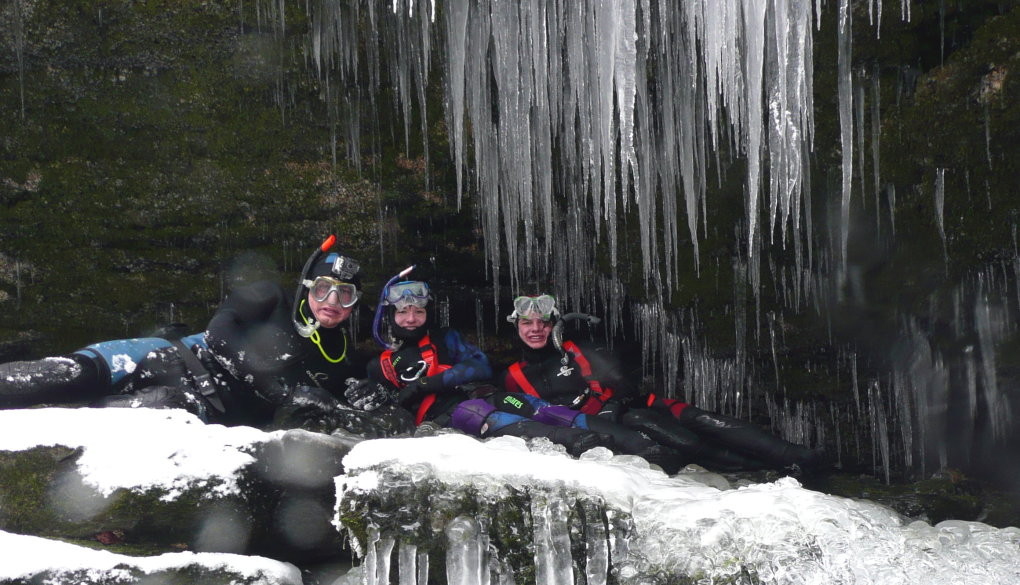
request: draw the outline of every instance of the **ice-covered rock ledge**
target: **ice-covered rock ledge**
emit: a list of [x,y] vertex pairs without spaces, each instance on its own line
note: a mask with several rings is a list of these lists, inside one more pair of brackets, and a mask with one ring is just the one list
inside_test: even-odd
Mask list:
[[163,583],[217,585],[302,585],[301,572],[293,565],[265,558],[222,553],[170,553],[149,557],[132,557],[32,536],[18,535],[0,531],[0,550],[3,554],[0,564],[0,584],[45,583],[91,585],[111,585],[143,583]]
[[425,438],[366,441],[354,447],[344,460],[346,475],[337,478],[336,526],[346,530],[363,562],[367,584],[388,583],[386,576],[399,575],[402,583],[444,582],[454,584],[496,583],[585,584],[626,583],[941,584],[1020,583],[1020,528],[997,529],[978,522],[946,521],[935,525],[907,521],[892,510],[873,503],[831,496],[807,490],[794,479],[731,488],[721,476],[695,471],[668,477],[637,458],[613,457],[605,450],[592,450],[576,461],[549,445],[529,447],[520,439],[502,438],[483,443],[458,434]]
[[341,461],[354,442],[306,431],[264,432],[252,428],[206,425],[185,411],[138,409],[49,409],[0,410],[0,530],[19,534],[76,540],[98,540],[106,544],[141,545],[157,551],[181,550],[264,555],[283,560],[303,559],[341,554],[342,540],[330,522],[335,496],[333,478],[342,473]]

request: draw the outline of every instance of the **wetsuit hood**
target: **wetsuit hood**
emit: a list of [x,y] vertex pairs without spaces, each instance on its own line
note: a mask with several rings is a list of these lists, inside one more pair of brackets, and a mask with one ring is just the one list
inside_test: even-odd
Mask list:
[[433,312],[433,303],[429,302],[425,308],[427,316],[425,323],[414,330],[410,330],[399,326],[395,323],[395,317],[396,307],[391,305],[384,308],[387,330],[392,338],[405,344],[411,343],[415,343],[424,337],[434,327]]

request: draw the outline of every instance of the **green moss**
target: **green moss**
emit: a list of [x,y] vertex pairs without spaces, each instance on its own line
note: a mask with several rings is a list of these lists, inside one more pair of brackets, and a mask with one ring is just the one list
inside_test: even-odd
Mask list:
[[81,450],[60,446],[31,449],[28,453],[0,451],[0,492],[3,498],[0,502],[0,527],[7,531],[26,534],[32,534],[59,521],[43,503],[49,499],[48,489],[56,476],[66,470],[67,466],[64,462],[75,459],[81,455]]
[[[155,488],[142,491],[118,490],[106,497],[84,483],[75,465],[82,453],[81,449],[57,447],[38,447],[22,452],[0,452],[0,491],[4,498],[0,510],[0,528],[18,533],[65,539],[86,539],[103,532],[116,532],[127,546],[137,546],[168,550],[178,547],[194,548],[206,517],[226,514],[250,526],[254,533],[261,529],[251,515],[248,503],[241,497],[207,498],[214,485],[197,486],[167,499],[167,489]],[[250,534],[237,534],[242,549]]]
[[514,569],[516,583],[529,583],[534,581],[534,561],[533,520],[531,514],[531,495],[527,489],[519,489],[508,485],[508,495],[500,499],[499,503],[488,510],[488,516],[491,520],[489,531],[490,541],[505,565]]

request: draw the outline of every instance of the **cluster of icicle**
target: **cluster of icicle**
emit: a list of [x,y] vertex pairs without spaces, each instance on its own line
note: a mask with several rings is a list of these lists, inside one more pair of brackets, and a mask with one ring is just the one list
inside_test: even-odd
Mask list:
[[[574,563],[567,512],[571,503],[565,500],[554,500],[538,505],[534,511],[534,582],[549,585],[570,585],[581,582],[591,585],[605,585],[610,579],[610,540],[603,525],[595,523],[586,526],[587,532],[582,536],[586,553],[582,563]],[[494,549],[487,533],[487,519],[461,515],[450,520],[444,529],[446,555],[440,562],[440,570],[450,585],[510,584],[518,582],[520,567],[514,567],[493,555]],[[390,576],[396,574],[400,583],[428,583],[431,560],[426,550],[411,542],[400,542],[392,536],[382,536],[377,526],[370,526],[363,565],[364,585],[385,585],[391,582]],[[614,546],[625,547],[627,541],[622,539]],[[578,569],[585,574],[579,581],[575,573]]]
[[[991,430],[1001,438],[1012,419],[994,379],[994,343],[1007,333],[1001,314],[981,294],[993,282],[961,284],[957,295],[972,307],[967,334],[977,333],[980,349],[960,359],[942,355],[911,315],[902,316],[901,337],[917,350],[886,379],[869,380],[862,392],[856,379],[856,349],[841,350],[840,364],[855,381],[856,408],[845,410],[761,395],[751,350],[771,347],[774,356],[784,316],[810,311],[827,318],[832,300],[852,302],[861,277],[847,262],[851,198],[873,196],[876,233],[884,239],[895,235],[895,189],[881,182],[879,163],[879,77],[852,69],[852,6],[849,0],[829,4],[784,0],[629,0],[416,2],[412,0],[309,1],[310,60],[345,120],[338,123],[349,159],[359,164],[366,105],[388,90],[397,102],[409,151],[414,120],[427,137],[427,86],[436,74],[443,80],[445,121],[458,180],[457,197],[475,192],[492,280],[522,291],[532,282],[551,283],[566,307],[586,308],[606,318],[606,337],[635,334],[667,393],[690,399],[704,407],[740,416],[765,399],[776,430],[789,439],[873,454],[877,468],[946,458],[930,449],[947,434],[942,413],[949,374],[957,369],[996,411]],[[812,234],[809,164],[814,128],[812,37],[826,9],[836,11],[838,114],[842,177],[830,207],[835,220],[825,234]],[[700,271],[699,242],[713,230],[733,229],[739,255],[733,258],[733,301],[736,345],[732,358],[711,357],[694,313],[664,309],[691,257]],[[712,225],[705,202],[712,168],[721,174],[736,156],[745,161],[745,219],[733,228]],[[645,284],[645,303],[629,306],[622,282],[639,272]],[[758,297],[765,267],[783,305],[761,309]],[[941,169],[936,176],[935,200],[941,237],[945,178]],[[867,2],[868,19],[880,36],[882,1]],[[910,20],[910,1],[900,0],[901,18]],[[282,15],[278,5],[267,2],[264,13]],[[623,313],[630,313],[632,331],[623,331]],[[623,250],[640,250],[640,257],[619,257]],[[683,388],[675,388],[682,367]],[[838,434],[849,427],[854,438]]]
[[[806,184],[806,163],[813,133],[811,77],[813,8],[810,3],[791,0],[698,1],[674,3],[657,0],[580,0],[576,2],[476,0],[436,4],[411,0],[340,2],[311,2],[311,60],[320,71],[338,71],[345,105],[391,87],[404,116],[406,140],[410,139],[414,108],[423,129],[427,128],[426,89],[439,52],[445,91],[445,116],[458,178],[458,202],[469,176],[481,200],[482,226],[496,283],[501,261],[508,262],[512,287],[537,275],[545,282],[569,281],[575,290],[592,274],[594,241],[602,242],[616,275],[620,217],[631,212],[637,220],[641,273],[653,297],[667,295],[678,279],[681,240],[689,238],[697,264],[699,242],[708,228],[705,199],[710,165],[723,153],[735,153],[747,159],[747,254],[755,252],[762,232],[800,241],[804,223],[802,199]],[[356,124],[348,124],[346,142],[355,160],[361,137]]]

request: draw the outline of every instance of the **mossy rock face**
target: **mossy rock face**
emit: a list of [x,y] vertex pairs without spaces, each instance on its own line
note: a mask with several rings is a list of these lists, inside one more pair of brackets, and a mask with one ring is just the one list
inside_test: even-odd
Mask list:
[[[386,278],[399,267],[439,255],[446,271],[476,282],[481,259],[471,208],[461,211],[441,186],[425,190],[430,175],[420,155],[382,145],[366,150],[373,168],[346,168],[335,155],[348,147],[337,140],[335,96],[325,99],[329,82],[310,72],[301,46],[308,40],[306,5],[295,2],[267,5],[223,1],[107,0],[67,3],[48,0],[28,0],[0,5],[0,118],[8,122],[0,144],[0,346],[17,341],[17,332],[34,329],[38,335],[16,347],[18,357],[62,354],[101,340],[138,336],[169,321],[181,321],[201,330],[235,281],[265,277],[291,285],[311,250],[330,234],[338,235],[338,248],[362,261],[366,283]],[[244,260],[254,254],[266,260],[270,273],[254,269]]]
[[50,447],[39,447],[26,452],[0,451],[0,529],[18,533],[32,534],[39,530],[58,529],[56,525],[60,520],[59,515],[54,513],[44,504],[49,498],[48,490],[56,478],[74,470],[73,462],[69,464],[67,460],[76,460],[81,454],[81,450],[60,446]]
[[106,496],[85,482],[76,468],[83,451],[60,446],[35,448],[22,452],[0,452],[0,528],[13,532],[48,537],[83,538],[102,533],[111,533],[126,541],[145,542],[172,549],[176,545],[190,549],[224,552],[241,552],[245,550],[256,522],[249,511],[250,506],[243,496],[213,496],[216,486],[201,480],[178,494],[159,488],[138,491],[119,489]]
[[[177,478],[169,486],[140,489],[118,488],[105,496],[85,480],[78,466],[84,449],[61,446],[42,446],[20,451],[0,451],[0,531],[95,544],[125,554],[180,551],[221,552],[258,555],[291,561],[351,558],[343,539],[331,522],[336,502],[335,477],[343,474],[342,460],[354,444],[351,440],[300,430],[285,432],[280,439],[257,444],[252,452],[255,460],[238,471],[234,485],[224,490],[227,479],[216,477]],[[133,466],[133,461],[122,461],[118,464]]]
[[822,478],[810,478],[807,483],[810,487],[833,495],[856,499],[860,498],[870,500],[888,507],[912,520],[921,520],[933,525],[946,520],[960,520],[981,522],[1000,528],[1020,525],[1020,507],[1016,492],[1006,492],[966,476],[957,470],[941,470],[926,479],[911,483],[884,483],[871,475],[835,474]]
[[[281,582],[263,575],[250,575],[223,569],[214,569],[198,565],[154,571],[147,571],[139,568],[123,564],[109,571],[101,571],[89,568],[66,570],[51,570],[38,573],[27,580],[9,581],[0,579],[0,585],[44,585],[52,583],[74,583],[78,585],[125,585],[129,584],[144,585],[274,585]],[[286,582],[291,585],[298,583]]]

